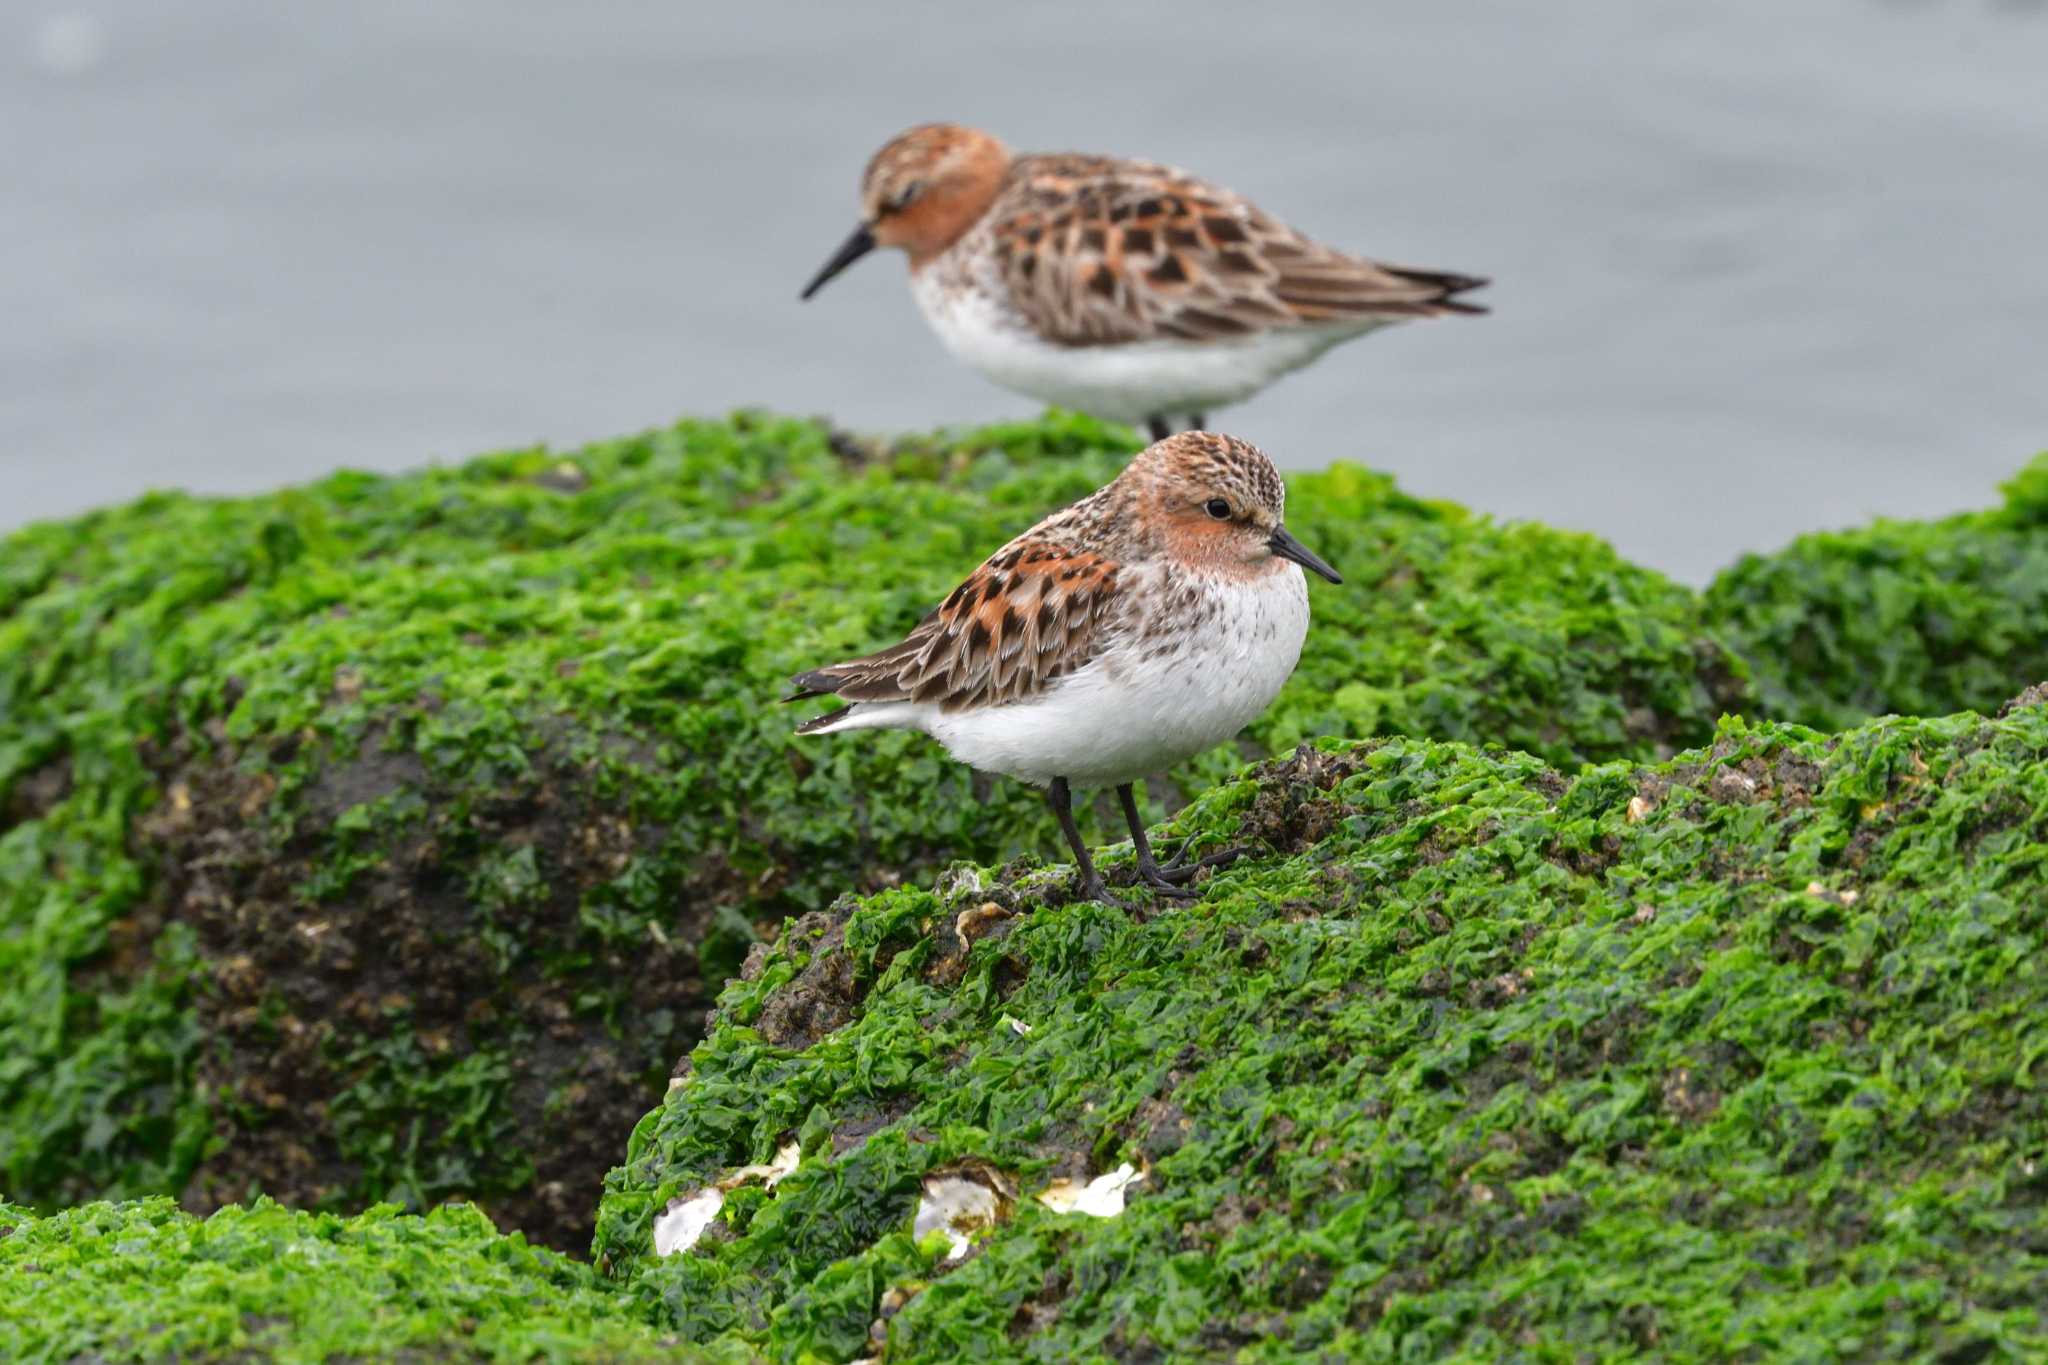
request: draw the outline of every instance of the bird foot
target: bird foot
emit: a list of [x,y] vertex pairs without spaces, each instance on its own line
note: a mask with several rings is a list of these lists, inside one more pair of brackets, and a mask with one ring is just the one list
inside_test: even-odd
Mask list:
[[[1149,868],[1140,868],[1137,873],[1136,884],[1146,888],[1162,898],[1177,900],[1191,900],[1199,898],[1200,892],[1188,883],[1197,869],[1185,869],[1169,871],[1156,865]],[[1187,876],[1177,875],[1178,871],[1187,871]]]
[[1190,838],[1182,841],[1171,857],[1154,867],[1159,874],[1181,881],[1190,880],[1205,868],[1219,868],[1226,867],[1250,853],[1251,849],[1244,847],[1229,848],[1197,858],[1190,859],[1194,839]]
[[1114,908],[1125,909],[1132,908],[1125,902],[1111,894],[1105,882],[1099,873],[1092,872],[1085,876],[1077,876],[1073,902],[1097,902]]
[[1137,883],[1150,889],[1160,896],[1173,899],[1197,899],[1201,893],[1190,884],[1206,869],[1225,867],[1245,855],[1245,849],[1229,849],[1198,858],[1188,858],[1191,841],[1184,841],[1173,857],[1162,863],[1149,859],[1139,861],[1136,876]]

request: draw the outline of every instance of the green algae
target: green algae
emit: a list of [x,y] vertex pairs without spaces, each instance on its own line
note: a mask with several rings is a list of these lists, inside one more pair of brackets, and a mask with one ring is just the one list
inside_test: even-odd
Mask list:
[[[615,1145],[756,935],[841,893],[923,878],[947,859],[1053,851],[1058,839],[1035,796],[974,778],[910,735],[799,743],[773,697],[789,672],[899,637],[984,551],[1112,475],[1135,446],[1128,433],[1069,416],[869,448],[814,424],[742,414],[556,454],[533,449],[391,479],[350,472],[271,496],[226,500],[165,495],[8,536],[0,553],[0,1189],[45,1208],[103,1195],[179,1194],[200,1210],[262,1190],[320,1209],[469,1198],[554,1246],[579,1246]],[[1563,764],[1670,753],[1749,700],[1745,671],[1714,640],[1692,595],[1585,536],[1507,525],[1403,495],[1381,476],[1345,466],[1293,479],[1289,522],[1349,579],[1315,596],[1316,625],[1296,680],[1243,741],[1249,753],[1283,751],[1307,736],[1410,734],[1510,745]],[[1218,751],[1175,776],[1189,792],[1230,773],[1242,755]]]
[[2048,455],[2042,455],[2005,486],[2003,506],[1929,522],[1880,521],[1867,528],[1805,536],[1780,553],[1747,556],[1716,578],[1705,596],[1708,615],[1755,670],[1765,711],[1774,716],[1833,730],[1879,714],[1935,715],[1994,707],[2016,687],[2048,674]]
[[94,1203],[43,1219],[0,1204],[0,1357],[16,1362],[272,1360],[282,1362],[380,1359],[601,1361],[712,1360],[633,1318],[586,1266],[499,1232],[474,1207],[448,1206],[417,1218],[382,1205],[350,1219],[287,1210],[267,1201],[197,1219],[160,1198],[120,1204]]
[[[888,1360],[1831,1358],[2036,1356],[2048,1350],[2048,1118],[2040,1021],[2048,1007],[2048,694],[2003,715],[1883,720],[1840,735],[1730,719],[1708,747],[1650,766],[1615,761],[1566,777],[1533,756],[1416,739],[1317,744],[1210,791],[1176,820],[1179,832],[1268,850],[1215,876],[1188,908],[1070,903],[1059,873],[960,869],[932,889],[897,888],[795,921],[722,995],[717,1020],[610,1179],[595,1243],[601,1265],[685,1338],[751,1345],[771,1360],[850,1359],[885,1345]],[[922,1177],[966,1162],[1000,1168],[1022,1193],[1013,1213],[956,1266],[906,1235]],[[804,1160],[777,1188],[734,1199],[694,1250],[655,1257],[650,1228],[672,1201],[795,1137]],[[1146,1172],[1119,1218],[1055,1214],[1030,1198],[1055,1177],[1085,1178],[1127,1161]]]
[[[558,454],[530,450],[390,480],[351,473],[264,499],[159,498],[16,534],[0,545],[0,1190],[46,1207],[106,1194],[176,1193],[201,1210],[263,1190],[329,1210],[466,1197],[555,1246],[581,1245],[601,1171],[634,1132],[598,1215],[599,1277],[457,1208],[345,1218],[260,1204],[196,1221],[162,1200],[0,1216],[0,1354],[25,1358],[578,1358],[975,1359],[2028,1355],[2046,1351],[2048,1109],[2039,1097],[2048,711],[1879,722],[1838,735],[1715,715],[1770,712],[1841,727],[1876,709],[1983,709],[2039,675],[2043,461],[1991,513],[1809,540],[1725,574],[1704,602],[1585,537],[1490,522],[1347,466],[1291,479],[1290,524],[1348,575],[1325,592],[1297,679],[1237,748],[1201,757],[1153,796],[1214,788],[1178,817],[1179,832],[1266,850],[1211,880],[1193,907],[1070,905],[1051,827],[1028,792],[974,779],[910,736],[796,742],[772,696],[786,673],[899,635],[984,549],[1115,472],[1129,435],[1069,418],[866,447],[816,424],[743,415]],[[908,1233],[921,1179],[947,1169],[1001,1172],[1023,1195],[962,1263]],[[743,1184],[689,1254],[652,1257],[650,1228],[671,1200],[793,1140],[805,1158],[775,1189]],[[1120,1218],[1052,1213],[1031,1195],[1130,1162],[1145,1172]],[[667,1101],[635,1126],[673,1058],[699,1039]],[[1293,757],[1242,775],[1239,757],[1308,741]]]

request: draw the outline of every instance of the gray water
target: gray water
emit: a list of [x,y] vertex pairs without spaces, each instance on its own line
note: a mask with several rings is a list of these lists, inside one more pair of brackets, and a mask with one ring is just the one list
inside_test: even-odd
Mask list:
[[166,487],[239,492],[296,481],[345,465],[391,470],[537,440],[562,444],[753,403],[883,431],[1001,418],[1033,408],[950,363],[914,313],[895,258],[866,261],[806,306],[795,292],[853,223],[855,181],[870,150],[903,124],[940,117],[982,124],[1020,148],[1101,150],[1168,160],[1222,181],[1324,240],[1409,263],[1494,275],[1493,317],[1397,327],[1345,348],[1216,421],[1300,468],[1351,457],[1394,471],[1412,491],[1607,535],[1627,554],[1697,582],[1736,554],[1816,528],[1979,506],[2048,436],[2048,8],[2036,0],[1547,0],[1542,5],[1174,3],[869,6],[229,0],[0,6],[0,527]]

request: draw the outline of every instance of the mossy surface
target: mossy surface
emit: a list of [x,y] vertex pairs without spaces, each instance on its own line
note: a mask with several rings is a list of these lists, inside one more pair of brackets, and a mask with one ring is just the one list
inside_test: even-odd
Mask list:
[[[722,994],[716,1023],[611,1179],[597,1231],[600,1263],[686,1338],[752,1344],[771,1359],[967,1360],[2037,1357],[2048,1350],[2048,1101],[2041,1076],[2048,1040],[2048,688],[2000,716],[1882,720],[1831,738],[1796,726],[1728,721],[1708,747],[1653,766],[1616,761],[1567,776],[1533,756],[1416,739],[1318,743],[1209,792],[1177,818],[1178,832],[1265,850],[1215,876],[1190,906],[1071,904],[1064,872],[1016,866],[853,899],[797,921]],[[923,1177],[964,1165],[1015,1181],[1016,1207],[957,1264],[908,1233]],[[795,1139],[803,1161],[773,1189],[741,1188],[694,1249],[656,1257],[650,1230],[674,1201]],[[1144,1171],[1120,1217],[1051,1213],[1031,1197],[1056,1177],[1084,1179],[1125,1162]]]
[[1928,522],[1883,521],[1855,530],[1805,536],[1780,553],[1748,556],[1717,577],[1705,596],[1708,614],[1754,670],[1767,713],[1831,730],[1880,714],[1935,715],[1993,708],[2018,685],[2048,675],[2048,454],[2044,454],[2005,486],[2002,507]]
[[164,1197],[122,1204],[94,1203],[43,1219],[0,1204],[0,1357],[12,1362],[442,1360],[536,1361],[708,1361],[720,1358],[689,1348],[632,1317],[587,1266],[498,1233],[473,1206],[447,1206],[420,1218],[383,1205],[351,1218],[286,1210],[267,1201],[196,1220]]
[[[947,859],[1052,851],[1057,837],[1034,794],[969,774],[911,735],[799,743],[775,697],[788,673],[896,639],[988,549],[1111,476],[1135,447],[1128,432],[1065,416],[872,449],[811,423],[740,415],[556,454],[531,450],[391,479],[350,473],[270,496],[226,501],[166,495],[8,536],[0,552],[0,1189],[45,1208],[103,1195],[177,1193],[198,1210],[262,1191],[311,1207],[466,1198],[554,1246],[583,1245],[602,1170],[754,936],[841,893],[922,879]],[[1750,700],[1745,676],[1703,627],[1695,597],[1587,537],[1509,525],[1403,496],[1382,476],[1345,466],[1291,480],[1290,525],[1349,579],[1314,593],[1315,626],[1295,682],[1242,742],[1174,775],[1188,791],[1310,736],[1404,733],[1506,744],[1561,763],[1669,753]]]

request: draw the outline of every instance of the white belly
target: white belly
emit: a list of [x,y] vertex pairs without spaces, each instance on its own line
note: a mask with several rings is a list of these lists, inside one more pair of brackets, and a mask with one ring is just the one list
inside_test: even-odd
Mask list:
[[912,722],[937,738],[957,761],[1041,786],[1063,776],[1075,787],[1117,785],[1167,768],[1231,738],[1264,711],[1293,672],[1305,637],[1310,612],[1302,570],[1289,563],[1254,584],[1220,583],[1209,586],[1207,619],[1186,635],[1145,639],[1136,628],[1125,629],[1108,651],[1034,701],[949,715],[928,707]]
[[1285,328],[1204,342],[1167,339],[1072,347],[1049,344],[1023,326],[985,290],[944,287],[939,269],[929,268],[912,275],[912,292],[928,323],[953,355],[999,385],[1051,404],[1084,412],[1106,420],[1137,424],[1155,416],[1174,418],[1208,412],[1242,400],[1340,342],[1386,324],[1386,320],[1366,320],[1331,326]]

